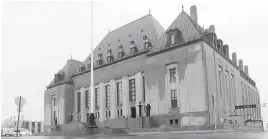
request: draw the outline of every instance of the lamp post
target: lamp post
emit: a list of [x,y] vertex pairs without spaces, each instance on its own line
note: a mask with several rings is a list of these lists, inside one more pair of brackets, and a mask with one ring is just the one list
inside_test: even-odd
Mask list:
[[141,109],[143,105],[140,101],[138,105],[139,109],[139,117],[141,117],[142,127],[143,129],[143,118],[141,112],[142,114],[142,110]]

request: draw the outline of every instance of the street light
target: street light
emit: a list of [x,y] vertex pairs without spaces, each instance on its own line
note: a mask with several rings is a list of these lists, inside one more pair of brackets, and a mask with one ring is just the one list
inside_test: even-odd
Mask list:
[[142,127],[143,129],[143,118],[141,113],[142,113],[141,109],[143,105],[140,101],[138,105],[139,109],[139,117],[141,117]]

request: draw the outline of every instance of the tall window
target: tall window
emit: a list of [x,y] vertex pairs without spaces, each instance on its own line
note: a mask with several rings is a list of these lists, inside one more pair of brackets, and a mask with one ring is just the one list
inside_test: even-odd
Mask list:
[[175,42],[175,35],[171,35],[171,44],[174,44]]
[[177,107],[177,95],[176,90],[171,90],[171,107],[173,108]]
[[129,79],[129,100],[132,101],[136,101],[136,94],[135,83],[135,79],[131,79],[130,81]]
[[95,97],[96,101],[95,99],[95,105],[96,109],[99,109],[100,103],[100,99],[99,88],[95,88]]
[[79,91],[77,94],[77,112],[80,112],[81,110],[81,93]]
[[223,88],[221,87],[223,87],[222,83],[223,85],[222,78],[222,68],[220,66],[219,71],[219,80],[220,92],[220,96],[223,97]]
[[89,108],[90,102],[90,95],[89,90],[85,90],[87,91],[84,93],[86,93],[85,102],[86,108]]
[[55,95],[52,96],[53,106],[56,106],[56,99]]
[[110,106],[111,99],[110,98],[110,86],[108,85],[106,86],[105,87],[105,94],[106,98],[105,96],[106,102],[106,108],[109,108]]
[[171,82],[176,82],[176,68],[172,68],[174,69],[169,69],[170,73],[170,82],[173,83]]
[[41,133],[41,122],[38,122],[38,133]]
[[56,118],[56,111],[54,109],[53,114],[53,118],[52,121],[53,119],[53,123]]
[[117,89],[117,106],[122,106],[122,82],[118,82],[116,85]]

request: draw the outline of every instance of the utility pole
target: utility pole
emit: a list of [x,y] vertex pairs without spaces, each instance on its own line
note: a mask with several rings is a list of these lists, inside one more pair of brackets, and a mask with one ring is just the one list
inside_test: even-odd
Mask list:
[[18,138],[18,133],[19,123],[20,115],[21,101],[21,95],[19,98],[19,105],[18,114],[17,127],[16,135]]

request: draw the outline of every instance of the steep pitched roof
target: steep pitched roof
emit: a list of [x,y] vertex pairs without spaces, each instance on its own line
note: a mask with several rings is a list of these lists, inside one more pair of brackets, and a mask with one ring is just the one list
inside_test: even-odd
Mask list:
[[[73,59],[69,59],[65,65],[61,70],[56,73],[58,74],[65,75],[65,80],[63,81],[70,81],[72,76],[76,71],[78,67],[83,63],[81,62]],[[55,84],[54,81],[54,77],[53,79],[48,86],[48,87],[51,86]]]
[[[145,48],[143,48],[144,39],[143,41],[143,36],[147,36],[150,42],[155,46],[156,42],[164,32],[165,30],[151,14],[148,14],[138,19],[119,28],[111,32],[104,37],[104,38],[94,50],[93,52],[94,54],[93,58],[94,60],[94,64],[95,64],[98,57],[97,58],[99,51],[100,53],[101,51],[104,62],[105,65],[106,61],[106,57],[108,56],[107,50],[111,48],[115,61],[118,57],[118,54],[119,50],[118,46],[122,45],[125,53],[127,56],[130,52],[130,41],[134,41],[140,52],[141,51]],[[90,55],[89,55],[84,62],[85,65],[90,64],[89,59]]]
[[[183,36],[184,42],[186,42],[201,38],[202,38],[202,33],[200,28],[202,27],[196,25],[191,18],[186,12],[182,11],[168,28],[167,31],[171,30],[176,29],[180,30]],[[157,42],[157,44],[151,49],[150,53],[157,52],[155,51],[160,51],[165,48],[167,41],[167,33],[163,33],[163,34]]]

